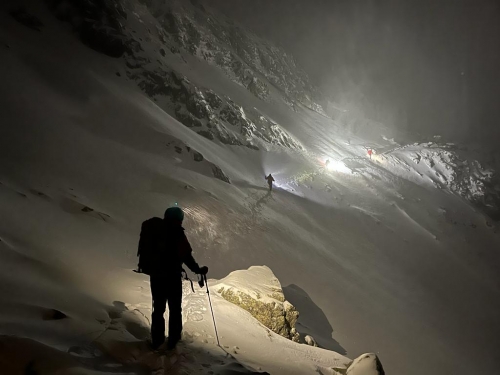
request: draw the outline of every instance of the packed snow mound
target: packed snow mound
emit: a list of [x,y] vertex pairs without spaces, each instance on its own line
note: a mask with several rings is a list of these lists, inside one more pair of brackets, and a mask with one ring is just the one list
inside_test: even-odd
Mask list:
[[354,360],[347,370],[346,375],[385,375],[385,372],[379,359],[376,354],[372,353],[366,353],[368,354],[363,354]]
[[243,308],[265,326],[274,332],[293,341],[298,342],[300,337],[295,328],[299,313],[291,303],[286,301],[280,283],[271,270],[265,266],[254,266],[246,270],[234,271],[215,285],[216,290],[220,296],[230,302]]

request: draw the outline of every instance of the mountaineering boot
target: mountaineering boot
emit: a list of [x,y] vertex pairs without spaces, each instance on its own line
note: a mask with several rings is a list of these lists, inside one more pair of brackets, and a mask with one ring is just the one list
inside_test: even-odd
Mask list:
[[153,340],[150,342],[150,346],[153,351],[159,350],[158,349],[164,344],[165,340],[164,337],[163,340],[159,339]]
[[173,350],[176,346],[179,341],[180,341],[180,337],[176,336],[174,337],[168,337],[167,344],[167,350]]

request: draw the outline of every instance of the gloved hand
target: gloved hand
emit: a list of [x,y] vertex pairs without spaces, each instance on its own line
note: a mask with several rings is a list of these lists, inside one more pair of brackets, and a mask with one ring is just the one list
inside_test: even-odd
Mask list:
[[199,274],[204,275],[206,275],[208,272],[208,267],[206,266],[202,266],[204,267],[200,267],[199,272]]

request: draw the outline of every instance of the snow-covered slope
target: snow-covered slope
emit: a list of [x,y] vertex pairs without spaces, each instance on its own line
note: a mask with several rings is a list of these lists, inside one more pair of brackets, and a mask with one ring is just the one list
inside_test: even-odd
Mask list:
[[470,201],[483,209],[494,219],[498,219],[500,212],[500,181],[492,168],[484,166],[465,150],[460,150],[455,144],[438,144],[429,142],[424,144],[417,143],[396,148],[374,156],[374,160],[381,163],[387,169],[399,176],[421,185],[442,189],[446,189]]
[[[495,373],[499,365],[495,350],[500,345],[498,319],[500,295],[498,226],[463,199],[446,191],[414,182],[396,168],[366,157],[366,148],[376,148],[382,158],[387,141],[375,145],[344,132],[342,126],[297,102],[293,110],[270,85],[271,101],[262,100],[219,68],[184,51],[165,55],[164,70],[185,77],[205,95],[209,90],[245,109],[249,109],[278,124],[281,132],[269,142],[257,135],[249,139],[234,131],[241,145],[203,136],[175,119],[175,105],[169,95],[148,94],[141,85],[140,72],[149,71],[149,65],[131,69],[129,55],[111,57],[86,47],[66,22],[58,21],[44,3],[27,1],[27,13],[36,15],[42,24],[18,21],[9,14],[11,3],[2,4],[0,16],[0,70],[2,77],[0,115],[0,284],[1,334],[31,339],[3,338],[0,355],[19,371],[57,372],[42,360],[28,363],[25,359],[58,356],[74,367],[75,356],[53,351],[74,348],[80,357],[95,355],[84,349],[104,331],[119,341],[137,340],[140,349],[112,350],[108,353],[126,353],[126,361],[142,352],[148,323],[136,309],[148,316],[149,300],[146,279],[130,271],[136,264],[136,246],[141,222],[176,202],[186,210],[186,228],[199,262],[209,265],[212,278],[221,278],[233,271],[263,264],[270,267],[283,286],[285,296],[300,312],[297,331],[313,336],[320,346],[354,358],[365,352],[376,352],[389,373],[416,375],[424,368],[427,374]],[[224,305],[236,309],[220,321],[220,329],[235,333],[246,328],[249,335],[228,336],[229,351],[238,346],[244,355],[234,355],[243,366],[276,374],[287,373],[278,367],[293,365],[304,373],[315,373],[314,360],[324,367],[331,366],[322,351],[276,336],[275,344],[283,350],[268,347],[271,358],[247,344],[254,334],[260,344],[262,331],[248,315],[213,293],[215,308]],[[211,333],[205,297],[199,294],[187,300],[204,320],[186,323],[186,330],[195,336],[183,344],[189,355],[183,362],[188,366],[219,361]],[[112,372],[118,359],[106,359],[105,363],[89,361],[95,371]],[[269,194],[262,178],[271,171],[280,187]],[[127,24],[127,31],[146,41],[149,31]],[[272,142],[284,134],[295,143]],[[138,24],[153,22],[145,12]],[[387,164],[405,156],[394,153]],[[144,369],[125,367],[130,374]],[[220,366],[237,366],[233,359]],[[19,347],[30,354],[20,357]],[[214,112],[217,119],[224,122],[220,112]],[[125,314],[134,324],[121,320]]]
[[[215,314],[221,346],[217,346],[215,331],[206,293],[204,288],[192,292],[189,283],[185,281],[183,293],[184,329],[183,340],[175,351],[168,352],[162,349],[154,353],[148,345],[151,308],[148,282],[136,295],[133,303],[114,301],[112,306],[105,308],[94,306],[95,322],[80,319],[76,310],[69,316],[57,310],[39,308],[19,309],[25,316],[18,316],[16,320],[19,324],[30,324],[31,330],[39,330],[51,338],[44,337],[38,342],[29,338],[37,336],[28,331],[24,334],[27,338],[0,336],[2,347],[0,354],[3,374],[20,374],[30,370],[40,374],[93,374],[118,373],[122,374],[139,373],[166,374],[174,373],[197,374],[215,373],[222,374],[249,374],[264,373],[262,368],[271,373],[304,374],[308,373],[344,371],[352,361],[334,352],[293,342],[274,333],[262,325],[246,311],[220,297],[215,292],[210,296]],[[233,275],[231,279],[244,285],[249,281],[255,282],[252,288],[266,290],[266,283],[273,283],[275,278],[272,272],[266,272],[270,279],[256,279],[252,274],[258,267],[251,271],[239,271],[238,276]],[[216,280],[208,280],[211,285]]]
[[[226,90],[221,90],[207,82],[204,76],[214,74],[206,67],[215,67],[219,74],[224,74],[223,82],[228,79],[265,102],[285,104],[294,109],[300,104],[324,114],[322,108],[311,99],[316,90],[309,82],[307,75],[297,67],[292,57],[248,32],[239,28],[221,15],[208,13],[200,2],[170,1],[121,1],[85,2],[57,0],[51,3],[51,9],[56,16],[72,25],[84,43],[96,50],[115,57],[123,57],[126,65],[115,74],[134,80],[142,90],[165,110],[184,124],[209,139],[232,145],[245,145],[253,149],[259,149],[256,143],[270,143],[292,148],[300,148],[299,144],[274,120],[251,107],[245,107],[226,95]],[[201,69],[196,66],[202,61]]]

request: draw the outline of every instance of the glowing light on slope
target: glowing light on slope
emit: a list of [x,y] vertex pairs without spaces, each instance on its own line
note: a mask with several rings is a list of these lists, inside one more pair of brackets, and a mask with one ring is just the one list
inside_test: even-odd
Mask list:
[[352,174],[352,171],[341,161],[331,160],[325,165],[327,170],[337,172],[349,174]]
[[211,209],[198,205],[192,205],[183,208],[186,216],[189,220],[186,224],[187,233],[190,238],[193,238],[193,245],[203,248],[209,248],[215,244],[216,244],[217,250],[225,252],[229,249],[228,242],[228,237],[224,232],[223,227],[221,228],[219,217],[215,208],[213,206]]

